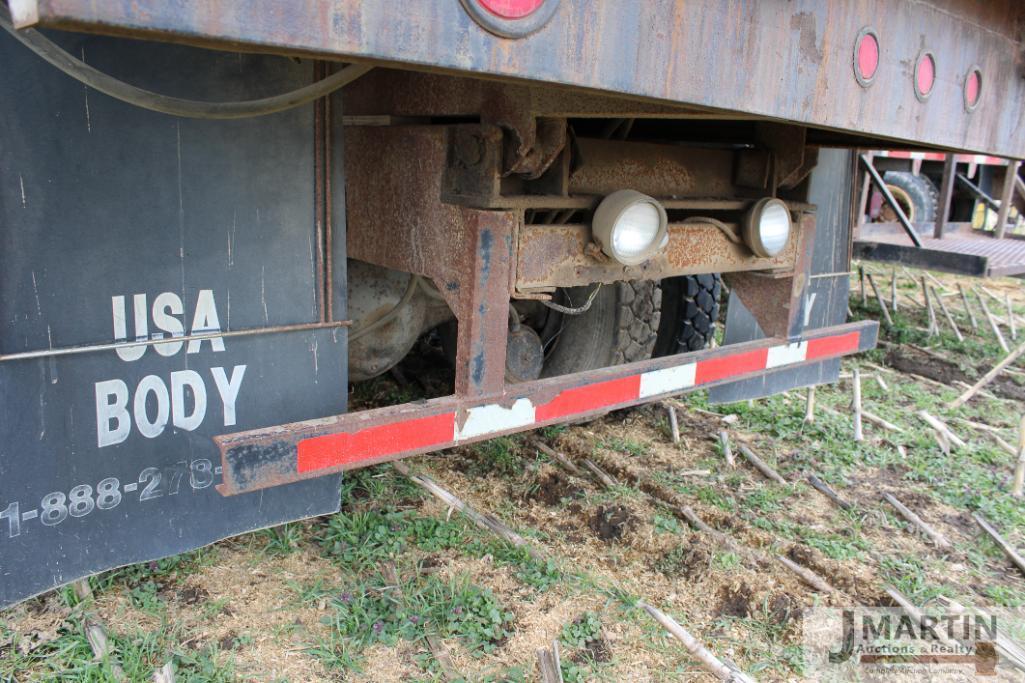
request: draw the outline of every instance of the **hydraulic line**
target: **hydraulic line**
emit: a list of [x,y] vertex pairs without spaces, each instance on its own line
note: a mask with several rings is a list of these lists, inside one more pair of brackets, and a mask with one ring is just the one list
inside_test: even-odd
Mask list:
[[348,336],[348,341],[352,343],[361,337],[391,322],[412,299],[418,288],[422,288],[422,277],[415,275],[411,275],[404,294],[396,304],[380,317],[369,323],[358,321],[351,326]]
[[692,216],[683,220],[681,224],[691,224],[696,223],[711,224],[722,232],[730,241],[738,244],[742,241],[739,235],[727,224],[715,218],[703,216]]
[[589,310],[595,298],[602,286],[602,283],[598,283],[588,297],[586,301],[583,305],[574,308],[561,305],[551,301],[541,300],[540,303],[549,308],[561,313],[568,315],[579,315]]

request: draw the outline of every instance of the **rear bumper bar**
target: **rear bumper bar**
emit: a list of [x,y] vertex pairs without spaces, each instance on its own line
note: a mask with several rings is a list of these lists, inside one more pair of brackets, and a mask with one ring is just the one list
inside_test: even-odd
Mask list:
[[814,330],[791,342],[767,339],[509,386],[499,395],[465,400],[455,396],[311,420],[216,437],[222,456],[223,482],[218,488],[223,495],[233,495],[316,477],[581,418],[751,377],[779,368],[796,367],[874,348],[879,325],[865,321]]

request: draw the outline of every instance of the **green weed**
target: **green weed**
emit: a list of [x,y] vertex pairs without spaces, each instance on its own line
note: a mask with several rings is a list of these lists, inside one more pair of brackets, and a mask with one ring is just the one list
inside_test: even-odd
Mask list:
[[601,619],[597,613],[589,611],[583,613],[572,622],[564,626],[560,634],[560,642],[564,645],[571,648],[583,648],[587,643],[598,640],[601,636]]

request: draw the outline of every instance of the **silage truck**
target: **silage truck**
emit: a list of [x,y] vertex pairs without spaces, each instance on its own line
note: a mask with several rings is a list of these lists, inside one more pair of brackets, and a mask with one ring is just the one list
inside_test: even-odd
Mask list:
[[[0,607],[107,568],[174,554],[257,528],[337,511],[343,471],[602,413],[704,388],[712,401],[734,401],[836,380],[840,358],[875,345],[875,322],[845,323],[857,166],[851,149],[934,149],[1023,158],[1025,5],[1009,0],[215,0],[8,0],[0,5],[0,261]],[[349,385],[388,372],[428,331],[440,340],[455,367],[450,396],[347,413]],[[718,313],[721,276],[730,292],[722,345],[708,345]]]

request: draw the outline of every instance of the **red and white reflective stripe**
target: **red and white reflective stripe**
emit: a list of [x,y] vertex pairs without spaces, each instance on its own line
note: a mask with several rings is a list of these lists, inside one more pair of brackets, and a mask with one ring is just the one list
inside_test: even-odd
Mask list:
[[[934,152],[921,152],[888,150],[873,152],[874,156],[886,158],[938,161],[944,161],[946,157],[944,153]],[[1007,165],[1007,160],[1002,158],[993,156],[976,154],[959,154],[954,156],[957,163],[971,163],[987,165]]]
[[427,449],[527,428],[657,396],[681,392],[717,381],[829,357],[835,357],[855,352],[859,349],[860,332],[848,333],[745,351],[564,389],[549,400],[536,404],[529,398],[516,398],[511,405],[489,404],[468,408],[462,426],[458,424],[455,411],[424,417],[412,417],[350,433],[329,434],[300,440],[297,450],[297,467],[300,474],[347,465],[410,451]]
[[945,160],[945,154],[937,152],[923,152],[901,151],[881,151],[874,154],[876,156],[888,158],[921,160],[940,161]]
[[340,433],[305,439],[298,443],[297,452],[298,473],[305,473],[338,466],[344,466],[397,453],[438,446],[452,441],[455,419],[455,413],[445,413],[438,415],[416,418],[371,427],[351,433]]

